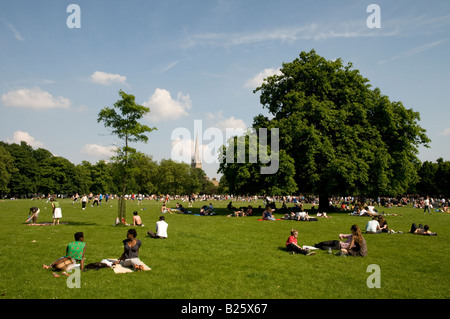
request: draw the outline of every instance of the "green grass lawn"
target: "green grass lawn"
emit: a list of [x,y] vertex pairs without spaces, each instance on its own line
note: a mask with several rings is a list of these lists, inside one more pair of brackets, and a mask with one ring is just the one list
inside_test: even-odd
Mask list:
[[[41,210],[38,222],[52,222],[51,205],[43,200],[0,200],[0,299],[126,299],[130,298],[151,299],[345,299],[352,298],[375,299],[446,299],[450,297],[449,280],[449,254],[450,214],[438,212],[424,214],[420,209],[406,208],[379,209],[391,214],[396,213],[403,216],[387,216],[388,226],[396,231],[403,230],[404,234],[365,234],[369,255],[363,258],[330,256],[327,251],[318,251],[315,256],[292,255],[285,251],[284,244],[292,228],[299,230],[299,245],[312,245],[320,241],[338,239],[338,233],[348,233],[352,224],[358,224],[363,230],[369,218],[350,216],[344,213],[329,214],[332,218],[319,218],[319,222],[277,221],[258,221],[259,216],[240,218],[227,218],[226,202],[214,202],[218,216],[200,216],[175,214],[166,216],[169,238],[165,240],[152,239],[146,235],[147,230],[153,230],[159,217],[160,202],[144,201],[143,207],[131,202],[127,202],[127,221],[131,222],[132,212],[137,209],[146,227],[135,227],[142,244],[139,257],[153,270],[116,275],[112,269],[89,270],[81,273],[81,289],[67,287],[67,277],[54,278],[51,271],[42,268],[42,264],[49,264],[65,254],[65,247],[73,238],[74,232],[83,231],[87,244],[86,263],[98,262],[106,258],[118,258],[123,252],[122,242],[129,227],[113,227],[117,212],[117,200],[81,211],[81,204],[72,204],[71,200],[61,201],[64,226],[32,226],[25,224],[30,206],[38,206]],[[407,233],[412,222],[428,224],[439,236],[427,237]],[[381,288],[369,288],[366,281],[372,273],[367,270],[372,263],[380,267]],[[196,202],[191,210],[196,214],[205,202]],[[236,206],[247,206],[245,202],[232,202]],[[176,202],[170,201],[169,206],[174,207]],[[260,201],[253,206],[263,205]],[[279,219],[282,214],[274,214]]]

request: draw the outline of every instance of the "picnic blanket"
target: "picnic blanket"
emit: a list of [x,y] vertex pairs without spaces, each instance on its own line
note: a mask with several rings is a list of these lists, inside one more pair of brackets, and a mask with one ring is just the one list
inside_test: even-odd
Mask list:
[[[113,269],[116,274],[123,273],[131,273],[136,271],[131,268],[127,267],[124,267],[121,263],[114,265]],[[144,263],[143,262],[144,267],[144,271],[148,271],[152,269]],[[117,261],[117,259],[108,259],[108,261],[113,262]]]

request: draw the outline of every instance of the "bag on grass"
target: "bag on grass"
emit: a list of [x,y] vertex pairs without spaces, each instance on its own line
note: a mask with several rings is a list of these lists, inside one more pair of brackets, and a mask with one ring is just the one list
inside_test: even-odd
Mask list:
[[69,256],[65,256],[58,259],[54,262],[52,263],[51,267],[52,267],[56,270],[62,270],[64,271],[72,269],[75,264],[74,260]]

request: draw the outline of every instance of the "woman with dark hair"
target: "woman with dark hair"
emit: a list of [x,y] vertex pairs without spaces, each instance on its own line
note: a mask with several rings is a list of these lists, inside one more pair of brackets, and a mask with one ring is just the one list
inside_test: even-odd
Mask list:
[[118,260],[117,263],[124,262],[121,264],[125,267],[132,267],[136,270],[144,270],[144,265],[139,258],[139,249],[142,243],[139,239],[136,239],[137,233],[135,229],[129,229],[127,233],[127,239],[123,240],[124,247],[124,251],[122,255]]
[[378,217],[378,221],[380,228],[381,232],[385,233],[389,233],[390,231],[388,227],[387,222],[383,215],[379,215]]
[[[66,255],[60,258],[55,261],[49,266],[44,264],[43,267],[45,269],[61,270],[63,275],[69,276],[66,271],[70,271],[74,266],[79,265],[81,270],[84,270],[84,259],[86,248],[86,244],[84,241],[84,236],[83,232],[77,232],[74,236],[75,241],[71,242],[67,245],[66,251]],[[52,276],[59,277],[59,275],[54,272]]]
[[140,227],[144,226],[142,222],[141,217],[139,216],[137,211],[134,211],[133,214],[133,226],[142,226]]
[[352,237],[350,244],[348,248],[349,249],[341,249],[340,252],[341,256],[342,254],[350,256],[360,256],[362,257],[367,256],[367,246],[365,240],[362,235],[360,228],[356,225],[352,225],[351,227]]

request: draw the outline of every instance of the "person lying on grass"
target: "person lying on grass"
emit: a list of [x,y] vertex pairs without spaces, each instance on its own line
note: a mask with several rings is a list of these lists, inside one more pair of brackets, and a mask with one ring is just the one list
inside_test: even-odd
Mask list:
[[[84,259],[86,247],[86,243],[84,241],[84,236],[83,232],[78,232],[74,234],[75,241],[68,244],[66,250],[66,255],[58,259],[48,266],[48,265],[43,264],[43,269],[49,269],[51,268],[56,271],[62,271],[63,275],[69,276],[66,271],[70,271],[76,264],[79,264],[81,270],[84,270]],[[59,275],[54,272],[52,276],[59,277]]]
[[229,217],[242,217],[251,216],[253,213],[252,208],[253,207],[249,205],[246,210],[247,211],[244,211],[245,207],[241,207],[241,209],[232,213],[226,216]]
[[122,255],[115,263],[116,264],[122,262],[124,267],[132,267],[136,270],[144,270],[144,265],[139,258],[139,249],[142,243],[139,239],[136,239],[137,233],[135,229],[129,229],[127,233],[127,239],[123,240],[124,247],[124,251]]
[[419,224],[419,226],[418,226],[414,223],[413,223],[409,232],[414,234],[430,236],[437,236],[437,233],[431,232],[429,229],[429,225],[425,225]]
[[352,234],[339,234],[339,239],[341,240],[333,240],[323,241],[313,245],[315,247],[324,250],[328,249],[335,250],[348,249],[350,245],[352,238]]

